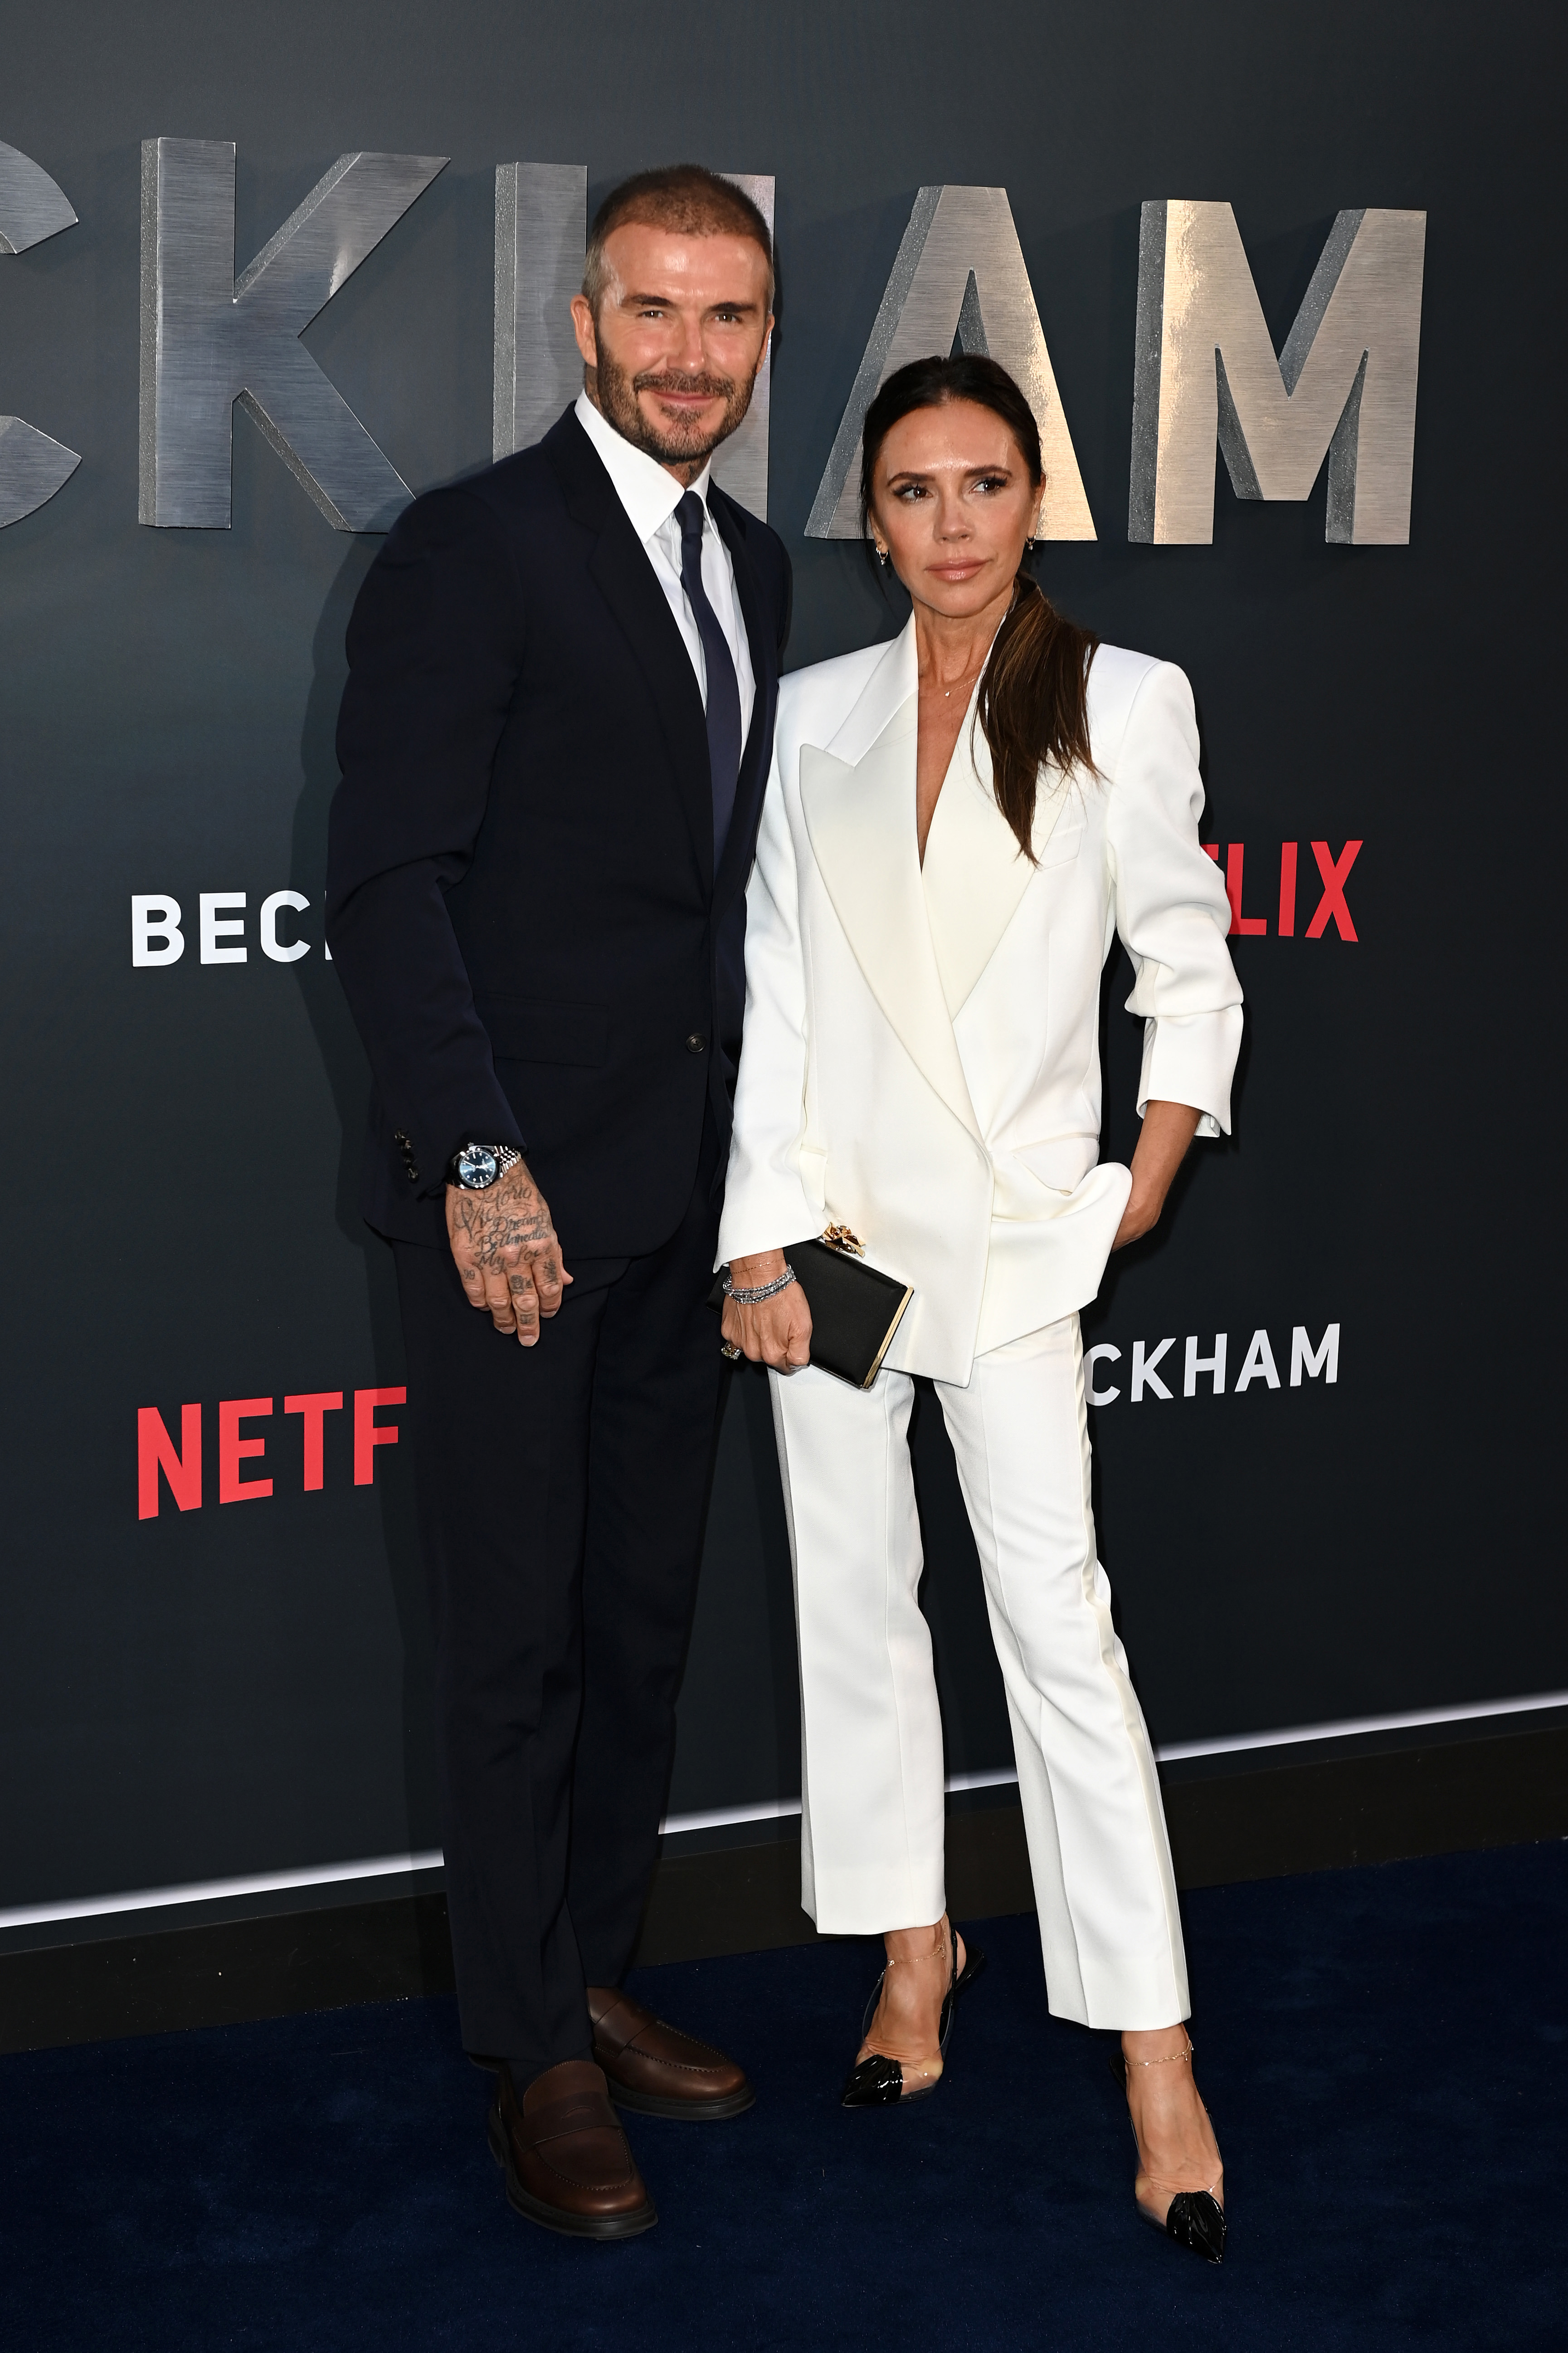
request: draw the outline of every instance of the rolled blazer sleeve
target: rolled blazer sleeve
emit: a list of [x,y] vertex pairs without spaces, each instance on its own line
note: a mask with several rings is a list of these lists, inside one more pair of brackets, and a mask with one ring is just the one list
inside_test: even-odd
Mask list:
[[816,1230],[820,1222],[802,1185],[799,1155],[805,1136],[808,1010],[796,862],[776,751],[761,821],[755,860],[747,891],[745,1043],[738,1077],[727,1184],[718,1246],[720,1264],[783,1246]]
[[466,873],[486,810],[494,756],[510,706],[525,641],[520,586],[498,523],[482,501],[458,488],[424,497],[399,520],[363,583],[347,632],[349,672],[337,735],[342,780],[332,806],[329,836],[327,936],[368,1055],[389,1125],[408,1136],[426,1193],[439,1191],[447,1160],[468,1134],[522,1146],[525,1140],[501,1086],[446,903],[446,892]]
[[1198,825],[1205,797],[1198,765],[1199,742],[1191,689],[1180,669],[1157,663],[1135,693],[1108,792],[1107,840],[1113,880],[1115,926],[1134,965],[1136,981],[1126,1008],[1145,1021],[1144,1050],[1137,1107],[1141,1117],[1150,1099],[1191,1105],[1200,1113],[1199,1134],[1229,1134],[1231,1085],[1242,1033],[1241,992],[1226,943],[1231,911],[1216,865],[1199,846]]

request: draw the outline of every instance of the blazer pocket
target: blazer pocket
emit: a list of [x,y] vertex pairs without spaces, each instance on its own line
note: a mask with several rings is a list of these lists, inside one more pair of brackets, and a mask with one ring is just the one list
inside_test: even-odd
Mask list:
[[1077,859],[1082,843],[1085,828],[1082,819],[1069,827],[1058,821],[1039,855],[1038,867],[1046,869],[1069,862]]
[[1037,1182],[1055,1191],[1071,1194],[1099,1159],[1099,1137],[1086,1134],[1071,1134],[1014,1146],[1012,1155]]
[[608,1011],[603,1007],[508,997],[490,997],[476,1004],[497,1060],[596,1068],[606,1060],[608,1042]]

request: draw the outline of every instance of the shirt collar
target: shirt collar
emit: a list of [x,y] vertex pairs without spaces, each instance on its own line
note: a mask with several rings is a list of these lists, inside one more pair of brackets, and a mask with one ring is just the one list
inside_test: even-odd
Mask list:
[[[612,483],[640,541],[647,542],[670,519],[685,492],[681,485],[658,462],[627,440],[606,419],[584,391],[577,398],[574,411],[610,476]],[[710,462],[689,487],[707,505]]]

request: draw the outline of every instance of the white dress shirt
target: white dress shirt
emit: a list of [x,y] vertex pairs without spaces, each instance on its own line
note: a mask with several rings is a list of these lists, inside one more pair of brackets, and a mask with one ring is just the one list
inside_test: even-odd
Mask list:
[[[681,484],[655,459],[633,445],[609,424],[584,392],[576,398],[575,414],[605,466],[634,530],[647,554],[688,650],[706,710],[707,695],[706,664],[701,639],[681,578],[681,532],[675,512],[684,493]],[[733,659],[739,690],[742,744],[748,740],[755,695],[755,682],[729,552],[707,508],[710,465],[689,486],[702,502],[705,520],[701,553],[701,581]]]

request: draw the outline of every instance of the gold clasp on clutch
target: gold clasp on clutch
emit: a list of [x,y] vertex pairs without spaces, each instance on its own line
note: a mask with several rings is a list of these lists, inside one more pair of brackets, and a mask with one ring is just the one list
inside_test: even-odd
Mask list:
[[824,1229],[820,1239],[825,1245],[836,1250],[863,1258],[865,1254],[865,1247],[847,1225],[830,1225]]

